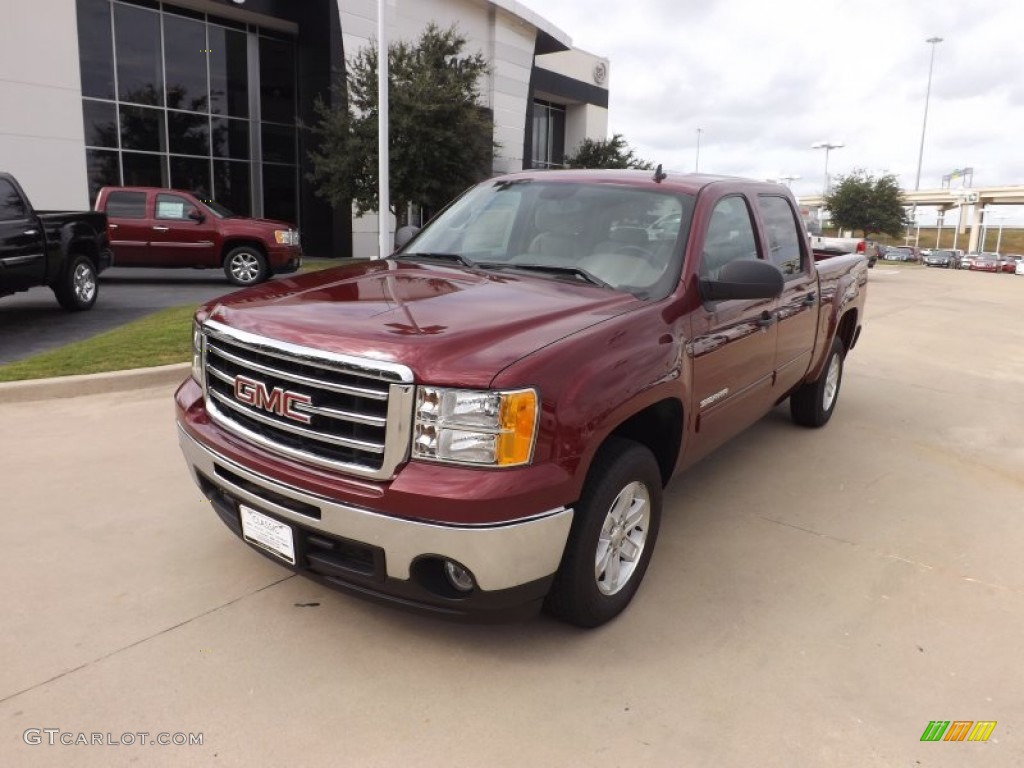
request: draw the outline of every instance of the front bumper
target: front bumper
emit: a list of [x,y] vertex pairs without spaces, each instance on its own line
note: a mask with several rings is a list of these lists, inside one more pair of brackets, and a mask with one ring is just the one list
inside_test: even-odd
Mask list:
[[293,273],[301,267],[303,254],[301,246],[281,245],[274,244],[268,247],[268,261],[271,269],[274,274],[286,274]]
[[[394,517],[373,509],[314,494],[260,475],[197,442],[179,426],[179,441],[193,478],[224,522],[240,537],[241,529],[238,506],[241,502],[293,528],[297,563],[293,566],[259,550],[280,564],[329,585],[367,597],[446,616],[501,620],[536,611],[546,594],[560,562],[572,520],[572,510],[560,507],[522,521],[493,525],[466,526],[444,525]],[[443,576],[443,558],[454,561],[474,574],[477,587],[468,593],[458,593]]]

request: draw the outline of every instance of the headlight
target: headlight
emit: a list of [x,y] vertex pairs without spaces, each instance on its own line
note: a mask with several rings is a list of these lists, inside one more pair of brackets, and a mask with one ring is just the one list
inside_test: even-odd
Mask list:
[[287,245],[299,245],[300,236],[298,231],[289,229],[290,230],[275,230],[274,233],[276,243]]
[[203,335],[200,324],[193,319],[192,334],[192,368],[191,375],[196,382],[202,385],[203,381],[202,360],[202,355]]
[[460,390],[420,386],[417,390],[415,424],[412,451],[413,458],[464,464],[494,466],[516,466],[526,464],[531,460],[535,441],[538,409],[536,391],[532,389],[504,391]]

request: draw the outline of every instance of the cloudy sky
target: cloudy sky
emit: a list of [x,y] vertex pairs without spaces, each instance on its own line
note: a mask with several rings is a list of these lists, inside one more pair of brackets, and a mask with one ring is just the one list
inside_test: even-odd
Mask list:
[[526,0],[528,4],[571,36],[576,46],[611,59],[610,133],[622,133],[640,157],[680,171],[694,170],[697,129],[701,127],[700,168],[704,171],[758,178],[800,176],[791,186],[798,195],[822,190],[825,154],[809,145],[825,140],[846,145],[829,153],[829,173],[842,174],[857,168],[896,174],[905,187],[914,188],[931,48],[924,40],[935,35],[945,39],[937,45],[920,188],[940,187],[942,175],[966,166],[974,168],[974,185],[1024,184],[1024,0],[617,0]]

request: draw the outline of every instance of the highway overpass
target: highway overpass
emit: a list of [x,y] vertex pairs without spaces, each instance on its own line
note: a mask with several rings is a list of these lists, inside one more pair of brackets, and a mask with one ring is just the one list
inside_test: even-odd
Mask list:
[[[976,251],[982,225],[984,208],[989,205],[1024,205],[1024,185],[934,189],[903,192],[903,199],[906,205],[937,207],[941,213],[960,206],[959,229],[960,234],[969,229],[968,251]],[[824,202],[821,194],[799,197],[800,207],[815,211],[819,210]]]

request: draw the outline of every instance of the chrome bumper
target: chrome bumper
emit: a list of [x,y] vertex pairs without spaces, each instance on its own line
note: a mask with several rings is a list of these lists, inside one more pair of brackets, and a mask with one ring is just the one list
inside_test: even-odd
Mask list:
[[[194,479],[199,484],[198,472],[229,490],[231,494],[282,519],[335,536],[361,542],[384,549],[387,577],[408,581],[412,564],[419,556],[430,555],[453,559],[473,572],[480,590],[494,591],[512,588],[550,576],[558,569],[572,521],[573,510],[561,507],[538,514],[530,514],[528,520],[493,526],[450,526],[402,519],[336,501],[267,479],[205,447],[187,435],[179,424],[179,442]],[[320,509],[320,520],[295,512],[270,500],[277,495]],[[216,464],[252,484],[245,489],[216,472]],[[269,499],[249,490],[254,486],[266,489]]]

